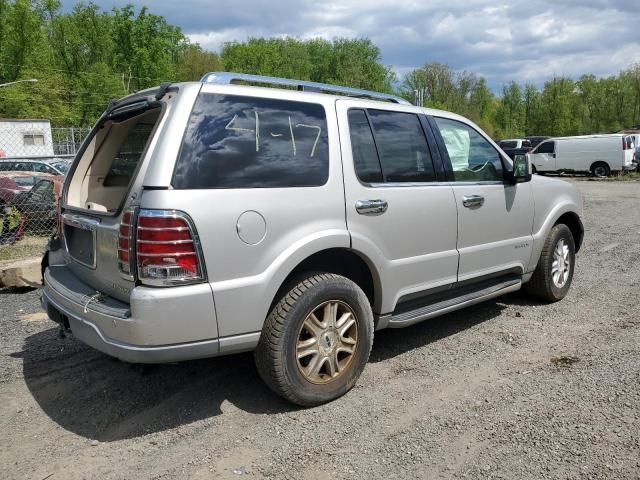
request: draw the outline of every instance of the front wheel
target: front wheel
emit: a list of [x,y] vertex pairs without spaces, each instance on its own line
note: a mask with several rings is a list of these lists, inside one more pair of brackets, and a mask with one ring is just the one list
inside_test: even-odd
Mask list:
[[263,381],[276,393],[295,404],[308,407],[326,403],[343,395],[353,387],[366,365],[372,347],[374,326],[370,304],[364,292],[354,282],[335,274],[321,273],[309,276],[287,291],[273,308],[266,320],[255,355],[256,366]]
[[565,297],[569,290],[573,277],[575,262],[575,242],[570,229],[565,224],[558,224],[553,227],[546,240],[536,269],[530,281],[525,285],[525,289],[534,296],[550,302],[556,302]]

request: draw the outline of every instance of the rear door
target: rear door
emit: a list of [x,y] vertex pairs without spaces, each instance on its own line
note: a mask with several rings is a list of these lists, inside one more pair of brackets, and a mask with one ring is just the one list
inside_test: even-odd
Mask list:
[[458,281],[478,280],[488,276],[508,275],[513,273],[522,274],[528,265],[532,249],[532,227],[534,211],[531,183],[510,184],[504,180],[508,160],[503,157],[486,136],[473,125],[459,118],[432,117],[432,124],[441,137],[446,164],[449,170],[458,213],[458,235],[457,246],[460,256],[458,272]]
[[445,182],[439,153],[429,147],[428,135],[432,136],[418,108],[338,99],[337,104],[345,183],[346,215],[353,248],[367,256],[382,273],[381,277],[383,297],[375,305],[376,313],[384,314],[393,311],[397,303],[425,293],[434,288],[455,283],[457,274],[458,254],[456,247],[457,228],[456,223],[457,213],[452,188]]

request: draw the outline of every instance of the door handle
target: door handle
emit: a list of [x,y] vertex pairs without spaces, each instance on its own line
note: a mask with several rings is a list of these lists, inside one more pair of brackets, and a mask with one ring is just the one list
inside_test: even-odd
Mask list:
[[386,201],[381,199],[376,199],[372,200],[360,200],[356,201],[355,206],[357,212],[362,215],[379,215],[384,213],[387,211],[388,205]]
[[484,197],[480,195],[467,195],[463,197],[463,204],[464,206],[469,208],[474,207],[479,207],[483,205],[484,203]]

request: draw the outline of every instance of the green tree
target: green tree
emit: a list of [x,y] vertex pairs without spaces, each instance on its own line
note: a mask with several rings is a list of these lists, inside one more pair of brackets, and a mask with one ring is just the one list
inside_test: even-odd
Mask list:
[[218,54],[211,52],[205,51],[198,45],[187,45],[184,49],[179,58],[176,68],[175,81],[197,81],[201,79],[203,75],[209,72],[222,70],[222,63]]

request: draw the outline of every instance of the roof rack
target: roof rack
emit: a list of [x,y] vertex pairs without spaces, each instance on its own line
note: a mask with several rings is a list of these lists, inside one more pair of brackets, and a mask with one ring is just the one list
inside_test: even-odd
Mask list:
[[411,103],[400,97],[388,94],[353,88],[308,81],[295,80],[275,77],[247,74],[228,72],[213,72],[205,74],[200,81],[205,83],[226,84],[231,84],[235,81],[241,81],[270,85],[279,85],[293,87],[300,91],[308,91],[320,93],[334,93],[354,97],[388,101],[400,104],[411,105]]

